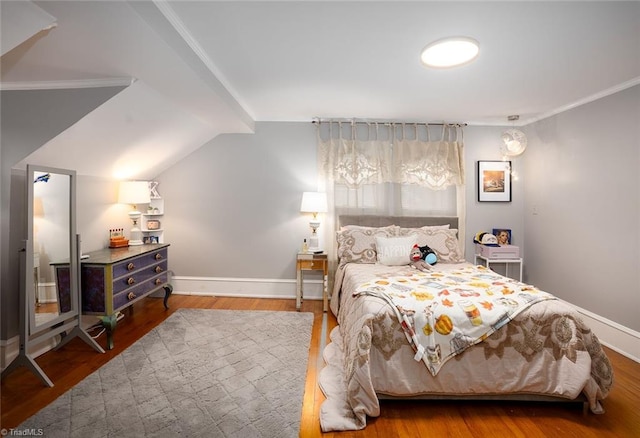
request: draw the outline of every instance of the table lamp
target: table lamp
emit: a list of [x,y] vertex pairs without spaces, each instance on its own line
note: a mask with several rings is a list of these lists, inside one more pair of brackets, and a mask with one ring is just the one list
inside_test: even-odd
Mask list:
[[309,240],[309,250],[318,250],[319,244],[317,230],[320,226],[320,222],[317,217],[317,214],[327,212],[327,200],[326,193],[320,192],[303,192],[301,207],[300,211],[304,213],[312,213],[313,217],[309,224],[312,230],[312,234]]
[[141,212],[137,208],[137,204],[145,204],[150,203],[150,194],[148,181],[121,181],[119,187],[118,203],[132,204],[132,209],[128,214],[133,223],[130,233],[129,245],[143,245],[142,232],[138,224],[141,217]]

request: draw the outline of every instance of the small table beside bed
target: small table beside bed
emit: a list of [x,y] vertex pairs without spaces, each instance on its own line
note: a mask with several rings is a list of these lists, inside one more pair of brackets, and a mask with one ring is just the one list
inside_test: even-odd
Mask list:
[[[326,397],[321,407],[320,420],[323,431],[364,429],[366,418],[380,416],[380,398],[538,400],[583,402],[594,413],[604,412],[601,402],[607,395],[613,382],[612,367],[596,336],[584,323],[573,307],[549,293],[465,261],[457,237],[459,220],[455,217],[406,217],[340,216],[337,233],[338,261],[330,304],[338,322],[323,353],[326,364],[320,375],[320,385]],[[439,261],[429,270],[421,271],[400,260],[380,255],[398,253],[397,248],[413,244],[433,248]]]

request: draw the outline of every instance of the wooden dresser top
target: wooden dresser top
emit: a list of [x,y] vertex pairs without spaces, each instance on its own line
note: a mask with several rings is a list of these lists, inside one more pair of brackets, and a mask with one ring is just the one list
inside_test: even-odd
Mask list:
[[125,247],[123,248],[108,248],[86,253],[89,257],[81,261],[82,263],[93,264],[110,264],[115,263],[134,257],[153,251],[164,248],[169,246],[169,244],[144,244],[142,245]]

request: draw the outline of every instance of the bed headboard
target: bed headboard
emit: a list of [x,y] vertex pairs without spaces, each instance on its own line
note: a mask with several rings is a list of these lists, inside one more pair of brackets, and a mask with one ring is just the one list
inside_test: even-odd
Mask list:
[[338,228],[347,225],[354,225],[374,227],[382,227],[392,225],[396,225],[405,228],[417,228],[425,226],[442,225],[449,224],[451,229],[458,229],[458,217],[422,217],[400,216],[385,216],[363,215],[341,215],[338,219]]

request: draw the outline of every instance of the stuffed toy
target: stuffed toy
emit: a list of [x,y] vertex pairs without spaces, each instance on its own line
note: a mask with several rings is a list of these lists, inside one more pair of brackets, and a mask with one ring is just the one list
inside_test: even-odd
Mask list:
[[487,246],[500,246],[496,237],[496,236],[487,232],[479,232],[475,235],[474,239],[474,243],[481,244]]
[[410,266],[414,267],[414,268],[424,272],[431,270],[431,266],[422,258],[422,253],[420,248],[417,244],[412,247],[410,254]]
[[421,258],[427,263],[430,265],[435,265],[437,262],[437,256],[434,250],[430,248],[431,247],[424,245],[426,246],[419,247],[419,248],[421,252]]

